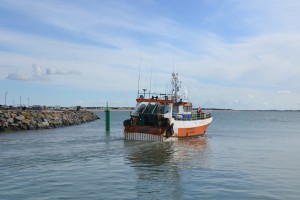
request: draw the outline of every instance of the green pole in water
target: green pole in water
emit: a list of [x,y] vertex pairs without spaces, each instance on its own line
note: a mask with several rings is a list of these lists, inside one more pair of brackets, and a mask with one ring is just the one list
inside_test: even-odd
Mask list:
[[108,108],[108,103],[107,101],[106,111],[105,109],[106,121],[106,131],[110,131],[110,110]]

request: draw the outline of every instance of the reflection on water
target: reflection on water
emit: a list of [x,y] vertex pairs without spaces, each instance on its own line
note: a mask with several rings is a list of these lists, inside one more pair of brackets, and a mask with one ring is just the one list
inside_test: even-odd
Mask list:
[[138,197],[142,198],[147,197],[151,199],[160,199],[164,197],[175,199],[182,199],[183,191],[184,193],[183,184],[181,178],[184,173],[184,170],[190,170],[187,168],[204,168],[208,167],[207,154],[206,155],[207,146],[207,142],[205,138],[193,139],[175,142],[153,142],[125,141],[124,143],[127,154],[126,159],[135,171],[137,176],[136,191],[138,193]]
[[177,166],[172,164],[172,161],[174,153],[174,143],[154,142],[145,142],[125,141],[125,148],[128,152],[126,159],[129,163],[135,170],[137,176],[135,189],[138,197],[142,199],[148,198],[151,199],[161,199],[165,197],[176,199],[178,198],[181,199],[181,194],[180,173]]
[[151,167],[152,166],[158,166],[163,164],[169,161],[172,156],[174,150],[173,149],[173,143],[153,142],[142,142],[128,141],[124,141],[126,147],[128,151],[129,149],[129,154],[126,158],[132,163],[134,167],[147,166]]
[[181,168],[208,168],[209,166],[209,153],[208,142],[206,137],[201,138],[184,140],[181,140],[174,144],[175,145],[174,150],[173,162],[174,162]]

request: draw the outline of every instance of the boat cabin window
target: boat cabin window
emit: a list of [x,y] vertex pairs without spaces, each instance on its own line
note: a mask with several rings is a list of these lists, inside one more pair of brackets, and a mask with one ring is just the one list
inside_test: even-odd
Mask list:
[[149,103],[143,111],[142,113],[147,114],[151,114],[155,111],[156,105],[155,104],[151,104]]
[[140,105],[134,113],[135,115],[138,114],[165,114],[169,112],[169,105],[165,105],[157,104],[158,103],[154,104],[150,104],[152,103],[147,104],[147,105],[143,103],[143,104]]
[[144,114],[152,114],[157,112],[157,104],[152,104],[150,103],[146,104],[144,103],[140,105],[134,113],[139,114],[143,113]]
[[137,110],[138,113],[142,113],[146,106],[145,104],[141,104]]
[[164,114],[169,112],[169,106],[164,106]]
[[192,111],[192,107],[190,106],[184,106],[183,109],[184,112],[191,112]]
[[169,112],[169,106],[167,105],[159,105],[158,108],[158,114],[164,114],[168,112]]

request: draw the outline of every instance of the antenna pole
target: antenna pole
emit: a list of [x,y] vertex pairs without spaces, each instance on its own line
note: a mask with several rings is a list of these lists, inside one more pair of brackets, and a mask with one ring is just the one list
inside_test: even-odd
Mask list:
[[150,81],[150,87],[149,94],[149,98],[150,100],[150,95],[152,82],[152,66],[151,68]]
[[156,76],[155,78],[155,91],[154,92],[156,96]]
[[138,88],[137,97],[139,97],[139,87],[140,79],[140,75],[141,61],[141,51],[140,53],[140,57],[139,70],[138,83]]
[[174,95],[173,97],[176,103],[178,99],[178,94],[177,92],[179,91],[179,87],[180,87],[178,84],[178,76],[177,72],[176,75],[173,71],[172,76],[172,95]]
[[173,72],[176,72],[174,71],[175,69],[175,49],[174,47],[173,60]]

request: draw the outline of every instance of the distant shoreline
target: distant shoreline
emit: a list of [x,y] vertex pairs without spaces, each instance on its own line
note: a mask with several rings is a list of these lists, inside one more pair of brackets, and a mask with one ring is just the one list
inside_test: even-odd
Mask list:
[[[99,111],[105,111],[107,108],[102,106],[89,106],[85,107],[77,106],[66,107],[58,106],[40,106],[38,105],[26,107],[25,105],[21,107],[19,106],[8,106],[0,105],[0,110],[4,111],[5,110],[26,110],[31,111],[29,110],[44,111],[74,111],[79,110],[94,111],[92,112]],[[267,109],[269,110],[251,109],[241,109],[221,108],[208,108],[202,107],[201,109],[204,111],[280,111],[287,111],[296,112],[300,111],[300,109],[296,110],[288,110],[290,109],[285,110]],[[116,107],[112,106],[108,108],[111,111],[133,111],[137,108],[128,106],[120,107]],[[197,110],[199,108],[193,108],[193,110]]]
[[[202,110],[207,111],[267,111],[282,112],[286,111],[293,112],[299,112],[300,110],[276,110],[272,109],[268,110],[254,110],[244,109],[246,110],[240,109],[229,109],[213,108],[202,108]],[[133,111],[136,109],[134,108],[130,108],[114,107],[108,107],[108,110],[113,111]],[[81,108],[82,110],[91,111],[104,111],[107,109],[105,108],[96,108],[92,109],[86,108]],[[197,110],[197,108],[193,108],[193,110]]]

